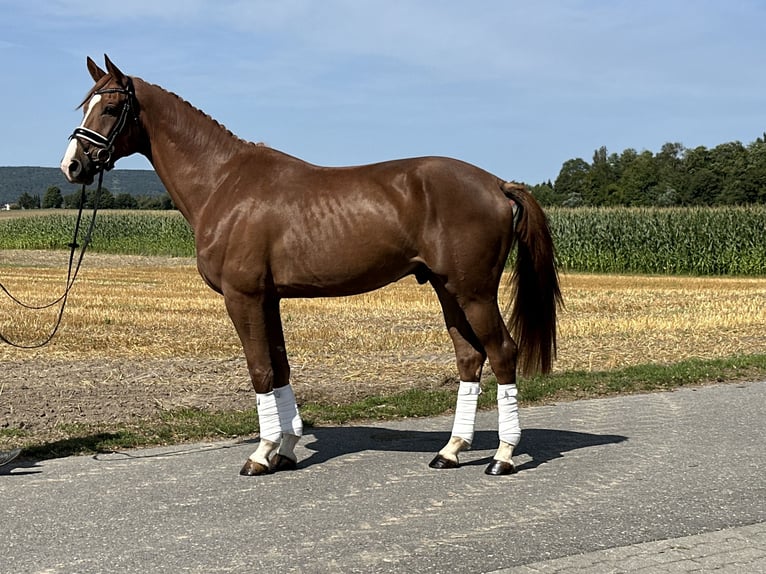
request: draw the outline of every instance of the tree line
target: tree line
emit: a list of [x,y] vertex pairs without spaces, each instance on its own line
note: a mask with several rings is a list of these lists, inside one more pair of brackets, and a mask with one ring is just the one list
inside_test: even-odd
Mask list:
[[627,148],[620,154],[608,152],[606,146],[595,150],[590,164],[581,158],[566,160],[554,182],[549,181],[531,187],[533,193],[544,205],[577,206],[705,206],[759,204],[766,204],[766,131],[763,135],[747,146],[738,141],[721,144],[711,149],[705,147],[685,148],[681,143],[665,143],[658,153]]
[[[564,162],[556,179],[530,186],[531,191],[543,205],[568,207],[589,206],[702,206],[766,204],[766,131],[763,135],[747,146],[738,141],[723,143],[711,149],[701,146],[686,149],[681,143],[665,143],[657,154],[647,150],[639,152],[629,147],[621,153],[609,153],[605,145],[596,150],[590,163],[581,158],[571,159]],[[98,206],[107,209],[143,209],[152,210],[175,209],[168,194],[143,196],[124,193],[113,195],[104,187]],[[48,188],[43,197],[26,192],[18,198],[16,206],[25,209],[48,208],[76,208],[79,204],[79,191],[65,196],[56,185]],[[92,207],[94,190],[87,190],[86,207]]]
[[[135,196],[127,193],[112,194],[108,189],[102,187],[98,200],[98,209],[154,210],[167,210],[176,209],[168,193],[157,196],[139,195]],[[77,209],[80,205],[81,190],[67,195],[62,193],[58,186],[50,186],[41,199],[39,194],[22,193],[14,206],[23,209]],[[93,209],[96,199],[96,190],[86,189],[84,201],[84,208]]]

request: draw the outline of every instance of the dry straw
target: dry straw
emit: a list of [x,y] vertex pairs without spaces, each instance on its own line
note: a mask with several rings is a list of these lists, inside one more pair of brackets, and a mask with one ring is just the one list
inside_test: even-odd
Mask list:
[[[553,370],[601,370],[648,363],[670,363],[689,358],[716,358],[745,353],[762,353],[766,345],[766,278],[709,278],[565,274],[561,277],[566,306],[560,317],[559,357]],[[238,386],[247,386],[242,352],[220,296],[209,290],[198,276],[193,260],[89,254],[78,284],[73,291],[60,334],[50,347],[33,353],[0,346],[0,360],[7,362],[74,361],[150,361],[156,359],[186,359],[234,368]],[[282,312],[294,382],[306,397],[336,398],[340,401],[413,387],[428,388],[441,385],[455,376],[454,358],[437,300],[431,289],[407,278],[384,289],[355,297],[283,301]],[[0,270],[4,283],[21,297],[34,302],[42,302],[61,289],[64,276],[64,256],[59,252],[0,251]],[[0,327],[14,338],[31,341],[40,337],[51,323],[53,313],[24,311],[3,300],[0,304]],[[181,368],[178,380],[165,382],[182,385],[186,382]]]

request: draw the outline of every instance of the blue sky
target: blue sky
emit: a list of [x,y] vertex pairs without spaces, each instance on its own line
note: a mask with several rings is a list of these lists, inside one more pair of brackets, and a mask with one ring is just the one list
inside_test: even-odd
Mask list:
[[[446,155],[472,162],[502,177],[534,183],[556,178],[563,162],[579,156],[588,161],[600,145],[618,153],[627,147],[657,151],[667,142],[710,147],[736,139],[748,144],[766,131],[766,1],[646,0],[641,2],[594,0],[571,1],[279,0],[266,1],[136,0],[125,2],[82,0],[0,0],[0,124],[0,165],[58,166],[69,135],[82,116],[75,108],[92,84],[84,63],[88,54],[101,64],[105,52],[124,71],[174,91],[245,139],[260,141],[319,165],[350,165],[418,155]],[[118,168],[150,168],[145,158],[121,159]]]

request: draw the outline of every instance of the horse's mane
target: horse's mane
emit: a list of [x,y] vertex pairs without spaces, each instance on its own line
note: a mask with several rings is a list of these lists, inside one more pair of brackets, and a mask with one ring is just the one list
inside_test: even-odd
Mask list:
[[227,136],[237,143],[254,146],[266,146],[261,142],[253,142],[242,138],[233,132],[223,124],[202,110],[198,108],[177,94],[158,85],[143,81],[147,85],[153,87],[172,97],[180,103],[183,109],[190,110],[195,115],[202,118],[213,125],[223,134]]
[[[248,145],[269,147],[264,143],[246,140],[238,136],[224,125],[214,118],[202,110],[193,105],[179,95],[156,84],[153,84],[139,78],[133,78],[139,80],[148,86],[155,88],[172,97],[182,104],[186,108],[190,110],[195,114],[211,123],[223,133],[238,143]],[[77,108],[78,109],[82,108],[94,95],[98,91],[102,89],[111,79],[111,75],[107,74],[100,79],[89,91]]]

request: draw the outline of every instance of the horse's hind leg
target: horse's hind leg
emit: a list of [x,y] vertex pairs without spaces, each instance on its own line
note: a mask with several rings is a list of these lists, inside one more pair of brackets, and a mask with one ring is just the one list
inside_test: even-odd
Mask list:
[[517,345],[510,336],[498,307],[496,300],[493,298],[489,300],[474,300],[464,305],[466,316],[473,330],[486,350],[489,361],[498,382],[497,393],[499,448],[485,472],[492,475],[503,475],[515,472],[512,457],[513,450],[520,440],[520,428],[517,403],[516,372]]
[[472,329],[464,313],[454,296],[450,294],[441,282],[434,278],[431,282],[439,298],[442,307],[447,328],[454,345],[460,381],[451,438],[431,462],[429,466],[439,469],[459,467],[458,453],[469,448],[473,439],[478,397],[480,393],[480,377],[486,357],[485,351]]

